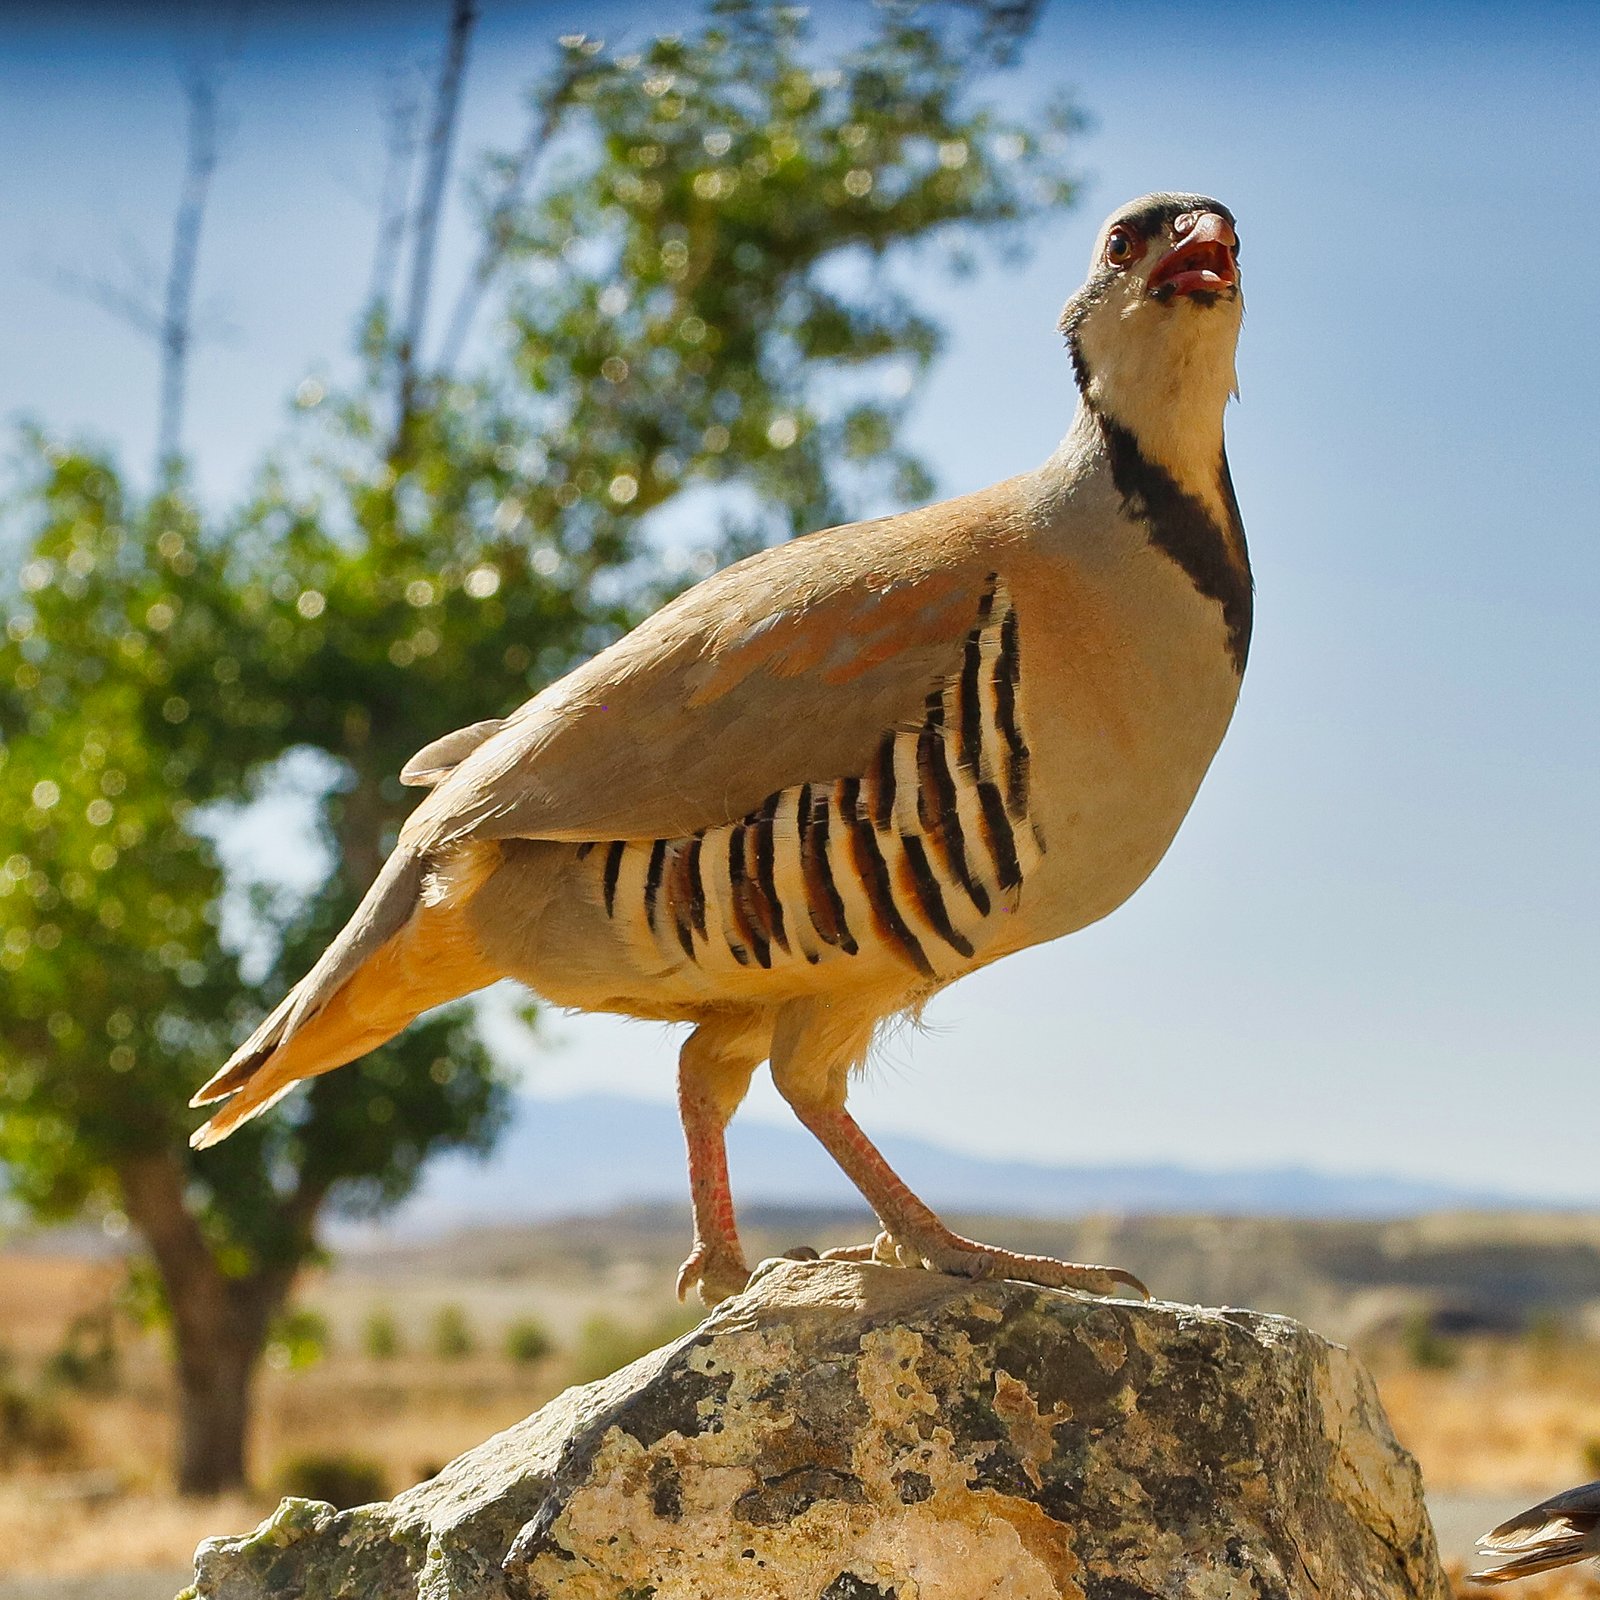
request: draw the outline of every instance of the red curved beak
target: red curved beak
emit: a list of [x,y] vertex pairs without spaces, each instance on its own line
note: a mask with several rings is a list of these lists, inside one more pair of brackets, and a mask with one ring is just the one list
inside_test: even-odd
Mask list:
[[1237,287],[1237,268],[1234,253],[1238,240],[1233,227],[1227,219],[1214,212],[1206,212],[1179,220],[1180,242],[1161,259],[1150,276],[1148,286],[1150,295],[1159,299],[1203,293],[1218,293],[1224,289]]

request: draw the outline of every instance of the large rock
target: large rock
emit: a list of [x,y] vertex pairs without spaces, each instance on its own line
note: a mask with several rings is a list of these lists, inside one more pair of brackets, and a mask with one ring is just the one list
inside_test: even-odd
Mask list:
[[570,1391],[393,1501],[340,1513],[318,1502],[288,1501],[252,1535],[207,1541],[197,1555],[198,1600],[888,1600],[1447,1600],[1416,1467],[1392,1436],[1367,1373],[1347,1352],[1288,1320],[1246,1312],[1092,1299],[1010,1283],[979,1284],[881,1265],[770,1262],[747,1290],[685,1338],[599,1383]]

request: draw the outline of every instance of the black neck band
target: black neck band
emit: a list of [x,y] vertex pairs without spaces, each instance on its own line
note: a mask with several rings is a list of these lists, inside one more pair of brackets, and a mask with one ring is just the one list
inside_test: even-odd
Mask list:
[[1208,507],[1197,497],[1181,487],[1167,471],[1143,454],[1133,433],[1091,406],[1106,446],[1113,481],[1128,514],[1146,523],[1152,543],[1176,562],[1201,594],[1220,603],[1228,632],[1228,646],[1235,668],[1243,674],[1252,628],[1253,589],[1243,528],[1224,449],[1218,452],[1218,486],[1228,525],[1221,527]]

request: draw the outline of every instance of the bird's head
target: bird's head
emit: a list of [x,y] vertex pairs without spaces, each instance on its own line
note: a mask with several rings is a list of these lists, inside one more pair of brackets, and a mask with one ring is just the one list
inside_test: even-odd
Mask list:
[[1085,404],[1133,433],[1146,453],[1178,473],[1201,452],[1209,468],[1219,446],[1223,409],[1236,388],[1235,352],[1243,311],[1238,262],[1238,239],[1231,211],[1217,200],[1190,194],[1153,194],[1124,205],[1106,221],[1098,236],[1088,279],[1066,304],[1061,321]]

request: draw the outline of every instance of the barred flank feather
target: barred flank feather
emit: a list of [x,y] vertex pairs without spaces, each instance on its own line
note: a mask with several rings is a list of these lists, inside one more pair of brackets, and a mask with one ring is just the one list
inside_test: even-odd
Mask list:
[[[921,979],[944,982],[975,956],[981,924],[998,912],[1011,910],[1028,874],[1039,866],[1044,840],[1030,807],[1031,758],[1017,693],[1022,677],[1020,634],[1013,598],[997,572],[983,583],[955,670],[925,692],[920,721],[903,721],[884,729],[858,775],[780,788],[744,817],[680,838],[612,840],[589,869],[607,917],[620,922],[659,960],[686,961],[706,970],[817,965],[873,951],[888,953]],[[594,843],[578,846],[577,859],[589,861]]]

